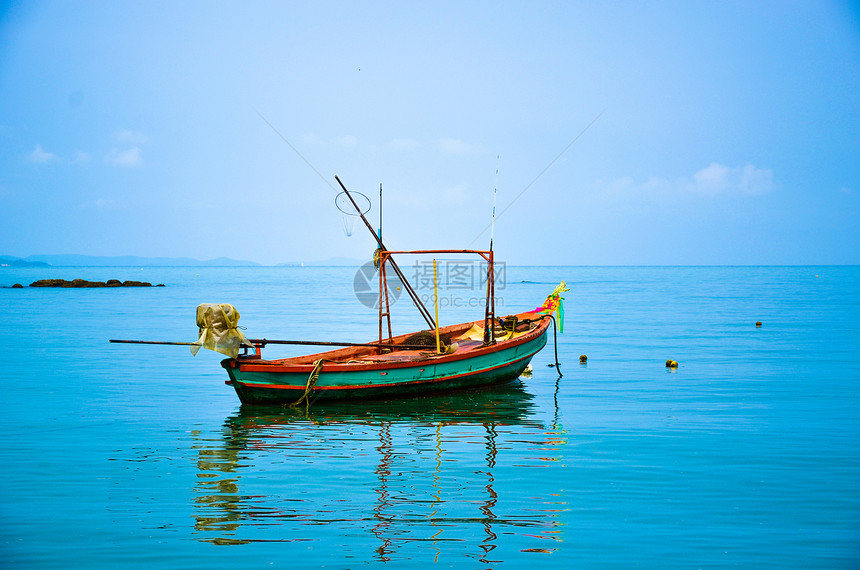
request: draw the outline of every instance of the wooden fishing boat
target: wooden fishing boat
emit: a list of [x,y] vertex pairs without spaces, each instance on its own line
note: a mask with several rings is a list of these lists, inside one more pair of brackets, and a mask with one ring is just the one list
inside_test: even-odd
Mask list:
[[415,335],[402,335],[392,338],[386,347],[371,346],[347,347],[327,352],[276,360],[263,360],[260,353],[264,341],[257,341],[254,354],[223,360],[221,364],[229,374],[229,381],[244,404],[298,403],[304,400],[349,400],[365,397],[379,398],[421,396],[454,390],[488,386],[512,381],[521,375],[533,357],[547,343],[547,332],[552,320],[549,316],[529,312],[507,317],[504,322],[515,324],[507,329],[498,326],[495,343],[483,342],[483,320],[439,328],[440,335],[451,339],[448,350],[439,354],[434,345],[418,348],[408,342]]
[[[196,343],[111,340],[126,343],[190,345],[193,355],[202,347],[229,355],[221,363],[229,375],[229,381],[243,403],[306,405],[317,400],[354,400],[365,398],[413,397],[511,382],[521,375],[534,355],[543,348],[552,322],[561,330],[563,321],[562,293],[567,290],[563,281],[535,310],[498,318],[495,313],[495,274],[492,233],[489,250],[437,250],[391,251],[382,242],[380,187],[380,228],[374,231],[348,189],[335,177],[354,210],[377,241],[378,247],[374,254],[379,282],[377,303],[379,314],[378,340],[366,343],[288,340],[247,339],[238,328],[239,314],[231,304],[206,304],[198,306],[197,319],[200,335]],[[480,256],[487,269],[483,319],[444,327],[438,325],[438,305],[434,317],[425,306],[394,260],[395,255],[436,255],[463,254]],[[426,331],[396,336],[392,335],[388,272],[392,270],[428,326]],[[271,360],[263,359],[262,350],[270,344],[325,346],[338,346],[342,348],[303,356]],[[437,298],[434,258],[434,298]]]

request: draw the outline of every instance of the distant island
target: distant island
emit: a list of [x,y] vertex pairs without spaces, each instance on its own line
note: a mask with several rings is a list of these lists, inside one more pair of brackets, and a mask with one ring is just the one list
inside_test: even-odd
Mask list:
[[50,267],[50,264],[40,261],[28,261],[23,259],[4,256],[0,256],[0,267]]
[[[5,255],[0,256],[0,267],[185,267],[263,267],[260,263],[244,260],[239,260],[223,257],[203,261],[191,258],[182,257],[178,258],[160,257],[120,256],[94,256],[74,254],[53,254],[49,255],[33,255],[22,258]],[[322,266],[347,266],[358,267],[365,261],[342,257],[334,257],[326,260],[282,263],[275,265],[279,267]]]
[[10,256],[0,256],[0,266],[21,267],[146,267],[172,267],[186,266],[199,267],[208,266],[213,267],[222,266],[261,266],[261,264],[252,261],[236,260],[224,257],[203,261],[190,258],[174,258],[160,257],[152,258],[136,256],[93,256],[73,254],[56,254],[54,255],[33,255],[23,258],[18,258]]
[[299,262],[279,263],[276,267],[316,266],[315,267],[327,266],[329,267],[338,266],[346,266],[357,267],[363,264],[365,261],[350,258],[338,257],[334,257],[321,261]]

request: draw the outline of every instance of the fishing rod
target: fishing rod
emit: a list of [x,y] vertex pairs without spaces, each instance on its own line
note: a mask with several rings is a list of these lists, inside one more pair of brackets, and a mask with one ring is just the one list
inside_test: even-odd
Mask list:
[[[488,324],[491,318],[491,311],[494,319],[494,292],[495,270],[491,261],[488,270],[487,292],[485,308],[484,331],[484,344],[490,344],[495,341],[494,334]],[[490,256],[493,251],[494,230],[494,226],[496,214],[496,203],[499,168],[499,155],[497,155],[497,167],[495,173],[491,227],[491,233],[489,245]],[[491,295],[492,297],[492,304],[493,306],[491,310]]]
[[[326,341],[313,341],[279,340],[267,339],[246,339],[247,342],[260,347],[264,347],[268,344],[314,346],[366,347],[411,350],[428,350],[434,348],[428,345],[410,344],[361,343]],[[110,343],[138,344],[151,345],[200,346],[200,343],[188,342],[154,341],[110,339]]]
[[[603,109],[600,113],[567,144],[529,183],[499,212],[499,217],[505,214],[508,209],[552,166],[575,142],[581,138],[590,127],[605,113],[606,109]],[[469,244],[470,245],[479,239],[490,226],[490,224],[481,230]]]

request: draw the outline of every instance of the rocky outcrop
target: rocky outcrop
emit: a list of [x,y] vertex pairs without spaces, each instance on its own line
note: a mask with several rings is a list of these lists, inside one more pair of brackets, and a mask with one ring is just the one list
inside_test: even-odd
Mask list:
[[[31,283],[29,287],[49,287],[72,288],[87,288],[110,287],[151,287],[152,283],[130,280],[122,282],[116,279],[112,279],[105,282],[94,281],[90,281],[82,279],[75,279],[71,281],[67,281],[63,279],[43,279]],[[157,287],[163,287],[163,284],[158,284]]]
[[42,279],[34,282],[30,284],[30,287],[62,287],[66,281],[61,279]]

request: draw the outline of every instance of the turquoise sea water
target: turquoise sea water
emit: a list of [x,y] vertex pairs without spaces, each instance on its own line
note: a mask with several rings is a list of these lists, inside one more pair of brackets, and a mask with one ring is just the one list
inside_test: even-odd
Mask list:
[[[499,314],[534,308],[563,279],[567,281],[565,332],[558,338],[562,377],[553,368],[552,341],[533,361],[534,375],[501,389],[416,401],[332,405],[299,411],[241,406],[218,363],[222,356],[206,351],[193,358],[186,347],[108,345],[108,338],[189,341],[196,339],[195,306],[202,302],[234,303],[251,337],[367,341],[376,335],[376,313],[355,300],[351,268],[0,268],[0,287],[47,278],[134,279],[167,285],[149,289],[0,289],[0,323],[8,348],[3,364],[0,530],[2,568],[259,568],[375,567],[536,568],[855,568],[860,566],[860,267],[508,267],[499,295]],[[420,328],[419,319],[402,298],[395,306],[397,333]],[[444,325],[479,318],[481,309],[441,307]],[[469,291],[451,291],[447,298],[468,300]],[[681,363],[674,373],[664,367],[669,357]],[[295,349],[279,348],[270,355],[296,354]]]

